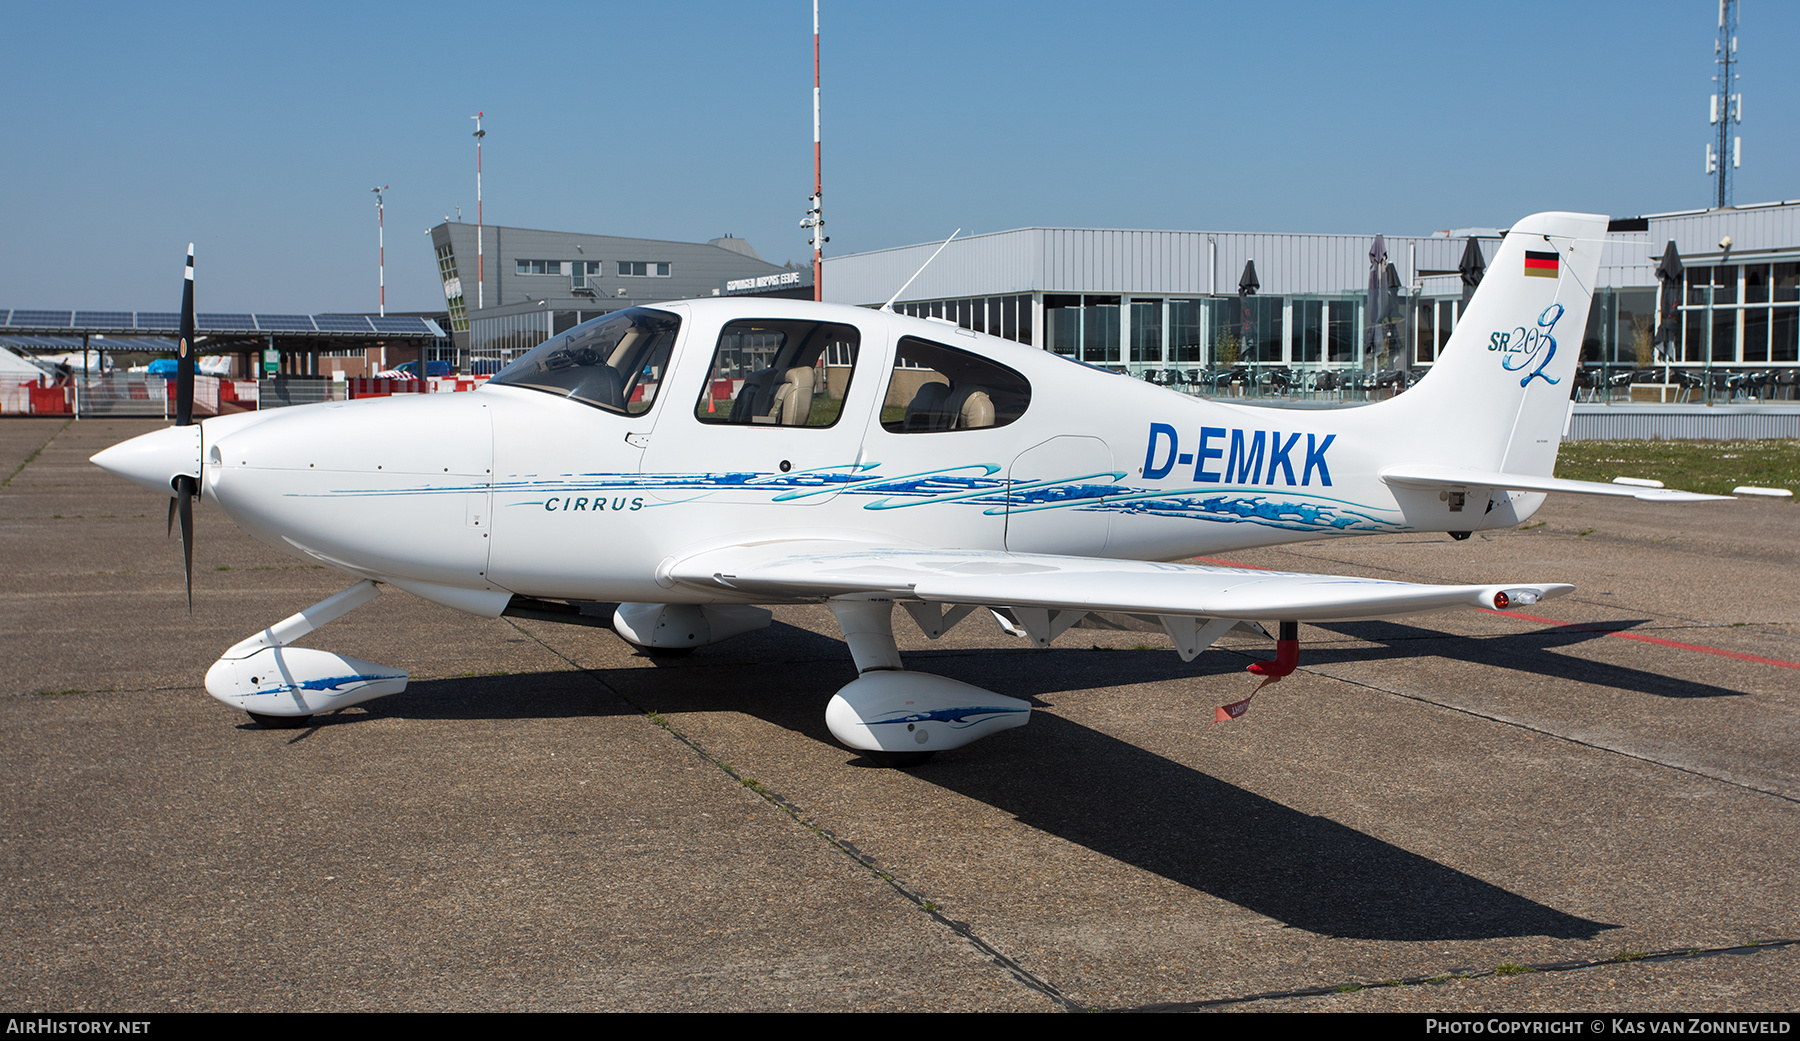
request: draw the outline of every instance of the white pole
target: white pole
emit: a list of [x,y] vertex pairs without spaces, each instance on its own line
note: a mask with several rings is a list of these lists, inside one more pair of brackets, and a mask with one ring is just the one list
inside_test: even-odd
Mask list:
[[477,124],[477,129],[473,135],[477,141],[477,185],[478,207],[478,245],[477,310],[484,308],[484,258],[482,192],[482,143],[485,133],[481,125],[483,113],[479,112],[473,118]]
[[813,0],[815,85],[813,93],[815,180],[814,207],[817,223],[813,230],[814,260],[813,265],[815,301],[822,301],[822,248],[824,220],[822,214],[822,181],[820,111],[820,60],[818,0]]
[[380,293],[379,304],[379,314],[385,318],[385,255],[384,232],[384,193],[389,186],[384,184],[370,190],[376,195],[378,211],[378,281]]

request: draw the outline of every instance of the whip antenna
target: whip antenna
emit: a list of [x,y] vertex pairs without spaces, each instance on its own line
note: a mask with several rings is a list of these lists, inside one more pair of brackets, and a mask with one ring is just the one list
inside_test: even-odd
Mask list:
[[962,230],[958,227],[917,271],[900,288],[879,310],[893,314],[892,305],[898,298],[949,243]]

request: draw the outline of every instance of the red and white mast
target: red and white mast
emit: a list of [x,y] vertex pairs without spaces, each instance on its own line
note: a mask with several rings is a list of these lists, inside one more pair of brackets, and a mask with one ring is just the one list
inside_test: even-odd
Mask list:
[[814,42],[813,136],[815,175],[815,185],[806,218],[801,222],[801,227],[810,229],[813,249],[814,301],[822,301],[822,245],[830,240],[822,234],[825,222],[822,214],[822,180],[820,120],[820,64],[818,0],[813,1]]

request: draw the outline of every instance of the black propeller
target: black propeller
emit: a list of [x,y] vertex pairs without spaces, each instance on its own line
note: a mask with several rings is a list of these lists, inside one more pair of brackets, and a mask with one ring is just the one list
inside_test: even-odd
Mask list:
[[[192,425],[196,367],[195,351],[196,327],[193,268],[193,246],[190,242],[187,252],[178,349],[176,384],[176,426]],[[184,553],[189,612],[192,608],[193,541],[193,503],[200,494],[199,483],[196,477],[184,474],[174,478],[168,521],[171,534],[178,513],[180,519]]]

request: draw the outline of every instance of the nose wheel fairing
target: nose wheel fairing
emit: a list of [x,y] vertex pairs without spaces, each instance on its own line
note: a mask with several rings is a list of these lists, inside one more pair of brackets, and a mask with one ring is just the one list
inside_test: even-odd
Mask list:
[[364,580],[232,646],[208,671],[205,689],[219,701],[252,714],[277,717],[301,717],[345,707],[406,689],[407,672],[318,649],[291,647],[287,645],[377,597],[379,590],[375,582]]

